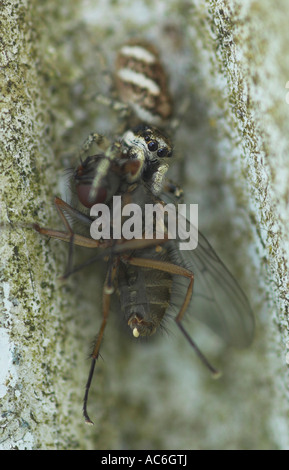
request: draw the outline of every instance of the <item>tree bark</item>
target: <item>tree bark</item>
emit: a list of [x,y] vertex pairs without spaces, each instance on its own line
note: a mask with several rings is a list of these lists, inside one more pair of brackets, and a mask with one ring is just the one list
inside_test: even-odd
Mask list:
[[[1,278],[2,306],[0,346],[1,448],[6,449],[282,449],[288,449],[288,316],[288,108],[285,86],[289,79],[287,46],[289,34],[287,24],[288,1],[205,1],[118,2],[76,1],[67,3],[5,0],[1,5],[1,86],[2,90],[1,111]],[[223,370],[223,378],[216,382],[211,380],[173,324],[168,325],[173,334],[153,338],[145,344],[131,338],[122,328],[118,310],[111,315],[90,398],[90,414],[95,423],[94,427],[85,426],[81,417],[82,397],[89,367],[88,355],[91,342],[100,325],[103,272],[97,267],[82,272],[63,283],[59,281],[67,259],[67,245],[43,239],[30,227],[32,223],[55,228],[62,225],[53,206],[53,195],[66,193],[63,169],[74,166],[78,147],[90,131],[113,133],[117,117],[94,101],[93,94],[106,91],[116,47],[136,33],[158,44],[168,71],[177,109],[185,99],[191,100],[175,138],[175,155],[171,175],[185,188],[186,202],[199,204],[200,228],[207,236],[246,291],[256,315],[256,338],[251,348],[243,352],[229,350],[218,342],[206,343],[202,329],[196,331],[196,339]]]

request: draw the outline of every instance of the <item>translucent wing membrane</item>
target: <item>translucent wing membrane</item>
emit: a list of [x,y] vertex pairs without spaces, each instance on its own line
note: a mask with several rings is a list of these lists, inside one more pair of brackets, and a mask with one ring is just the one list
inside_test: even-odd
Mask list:
[[[184,266],[189,269],[194,273],[194,286],[192,299],[184,317],[191,315],[207,325],[216,333],[225,340],[227,344],[239,347],[245,347],[249,345],[253,339],[254,327],[254,317],[248,299],[237,282],[216,254],[203,235],[199,231],[199,240],[198,247],[194,250],[190,252],[179,250],[175,241],[171,244],[170,253],[172,262]],[[185,292],[187,288],[187,281],[179,277],[175,277],[173,285],[173,290],[171,300],[172,304],[180,306]]]
[[[184,317],[184,321],[187,317],[192,316],[205,324],[218,335],[228,344],[240,348],[248,346],[252,342],[254,331],[254,316],[247,297],[233,276],[215,252],[213,248],[202,234],[198,231],[198,247],[193,251],[180,250],[178,240],[173,240],[168,243],[168,249],[171,262],[191,270],[194,274],[194,280],[193,295]],[[179,310],[188,286],[188,280],[179,276],[174,276],[171,302],[172,306]],[[190,224],[187,220],[187,231]]]

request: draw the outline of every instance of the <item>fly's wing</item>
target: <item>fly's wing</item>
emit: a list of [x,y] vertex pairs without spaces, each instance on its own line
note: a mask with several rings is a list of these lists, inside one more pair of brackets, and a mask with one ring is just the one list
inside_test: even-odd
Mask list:
[[[195,229],[190,232],[198,235],[198,241],[197,248],[191,251],[179,249],[179,240],[171,240],[167,245],[171,262],[189,269],[194,275],[193,295],[187,310],[184,315],[184,319],[190,315],[204,323],[228,344],[240,348],[248,346],[252,342],[254,331],[254,317],[248,299],[236,280],[223,263],[207,240],[201,233]],[[188,286],[188,280],[180,276],[174,276],[171,303],[177,313],[180,309],[185,297]],[[186,220],[186,225],[188,233],[193,226]]]

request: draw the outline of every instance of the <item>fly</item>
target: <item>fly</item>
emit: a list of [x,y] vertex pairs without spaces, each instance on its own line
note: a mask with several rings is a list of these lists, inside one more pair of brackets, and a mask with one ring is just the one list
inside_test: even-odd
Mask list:
[[[127,131],[121,138],[111,142],[97,134],[91,135],[83,147],[87,153],[93,142],[97,144],[98,150],[96,154],[88,157],[76,168],[72,179],[78,199],[84,210],[79,210],[56,197],[55,204],[65,228],[65,232],[40,227],[35,224],[35,229],[41,234],[65,241],[70,244],[69,262],[65,277],[102,258],[107,264],[107,273],[103,289],[102,320],[92,354],[92,360],[84,397],[83,412],[86,423],[93,424],[87,412],[88,395],[110,309],[110,300],[113,293],[118,295],[124,318],[134,337],[150,336],[158,330],[166,316],[174,309],[176,324],[202,361],[215,377],[219,373],[203,354],[189,334],[184,325],[184,318],[190,314],[205,323],[229,344],[239,347],[248,346],[253,339],[254,325],[253,314],[247,298],[238,284],[203,235],[199,234],[198,248],[190,252],[179,250],[178,239],[168,239],[166,221],[163,239],[144,239],[127,240],[123,238],[116,240],[112,238],[96,240],[75,232],[69,221],[73,217],[89,229],[94,219],[87,213],[87,209],[99,202],[107,204],[111,211],[112,198],[116,195],[122,195],[122,209],[129,203],[137,204],[142,210],[146,204],[164,204],[167,199],[175,205],[181,195],[179,188],[168,181],[165,176],[167,168],[164,162],[172,155],[172,148],[168,138],[155,128],[146,125]],[[82,266],[72,267],[72,252],[75,245],[83,246],[96,251]]]

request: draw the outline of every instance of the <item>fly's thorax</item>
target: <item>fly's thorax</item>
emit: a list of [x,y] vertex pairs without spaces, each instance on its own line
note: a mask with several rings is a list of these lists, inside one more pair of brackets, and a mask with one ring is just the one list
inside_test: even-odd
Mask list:
[[167,75],[160,60],[159,53],[152,44],[141,41],[132,41],[121,46],[118,52],[116,61],[115,84],[117,92],[121,101],[128,104],[133,110],[140,122],[145,122],[159,126],[164,124],[172,115],[172,99],[169,91]]

